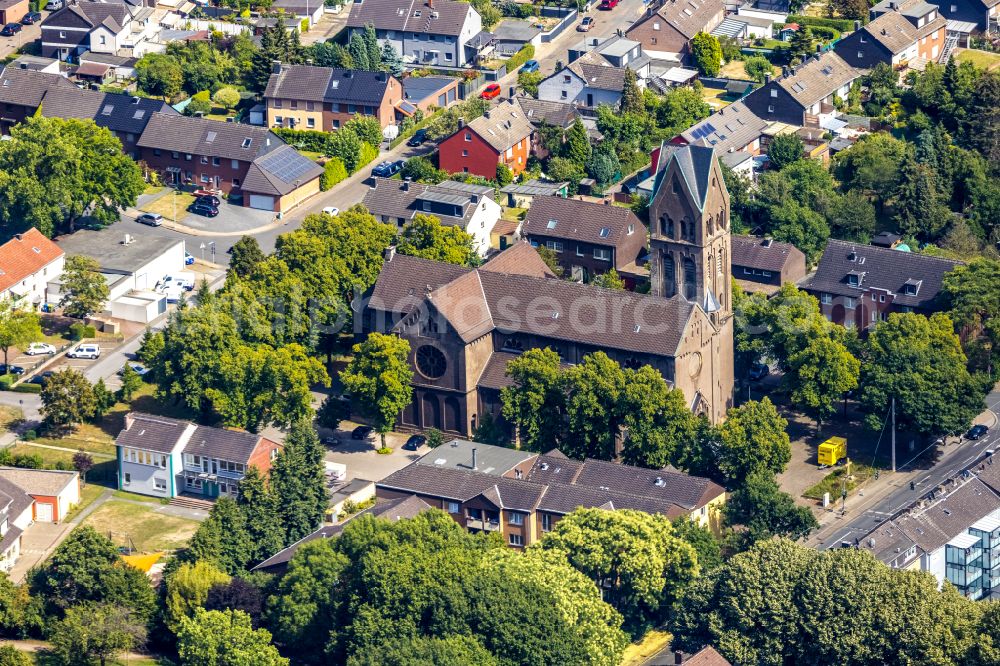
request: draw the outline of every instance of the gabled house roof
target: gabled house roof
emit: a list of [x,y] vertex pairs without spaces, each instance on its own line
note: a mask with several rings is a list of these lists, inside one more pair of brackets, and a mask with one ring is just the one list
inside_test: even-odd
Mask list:
[[255,159],[251,164],[243,181],[242,189],[249,192],[271,195],[283,196],[295,190],[301,185],[320,177],[323,173],[323,168],[287,144],[279,147]]
[[[614,67],[598,54],[591,51],[568,65],[566,69],[572,72],[582,79],[587,87],[595,89],[616,92],[621,92],[624,87],[624,68]],[[557,72],[552,76],[559,76],[562,72]]]
[[13,524],[13,520],[18,517],[33,504],[34,499],[18,486],[4,478],[0,478],[0,511],[6,508],[10,519],[6,533],[0,539],[0,554],[5,554],[23,533],[22,529]]
[[889,53],[896,55],[911,46],[918,38],[917,29],[904,16],[897,12],[887,12],[864,26],[862,30],[869,38],[882,45]]
[[705,29],[711,19],[725,9],[725,0],[664,0],[656,13],[659,17],[689,40]]
[[44,73],[25,68],[8,66],[0,71],[0,103],[37,108],[49,90],[55,89],[78,90],[74,84],[61,75]]
[[[860,77],[861,73],[833,51],[828,51],[817,58],[812,58],[795,69],[795,73],[778,78],[775,83],[782,88],[803,108],[807,108],[829,96],[842,87]],[[761,94],[768,86],[757,90],[752,94]]]
[[78,89],[74,86],[70,88],[56,88],[47,92],[42,104],[42,115],[46,117],[89,119],[94,121],[99,126],[108,128],[112,131],[130,133],[138,136],[143,132],[154,114],[179,115],[172,107],[162,101],[150,98],[132,97],[126,95]]
[[468,16],[476,10],[468,3],[451,0],[404,0],[400,2],[392,0],[364,0],[353,5],[347,21],[347,28],[363,28],[369,24],[374,25],[375,29],[428,34],[459,36]]
[[115,33],[120,33],[126,24],[132,20],[133,13],[136,9],[120,2],[102,2],[89,0],[71,4],[49,15],[42,23],[42,27],[75,27],[81,24],[92,29],[102,25]]
[[639,234],[645,237],[645,227],[639,219],[630,209],[603,204],[555,196],[538,196],[533,199],[531,208],[527,211],[522,232],[525,236],[570,239],[594,244],[618,247],[631,235]]
[[[434,185],[381,178],[376,178],[374,187],[366,192],[363,202],[370,212],[377,216],[386,216],[394,222],[400,218],[409,221],[419,214],[429,214],[438,218],[444,225],[466,227],[483,197],[493,198],[493,189],[485,186],[447,181]],[[431,211],[423,210],[422,201],[449,207],[460,215],[449,215],[442,212],[443,208],[437,206]]]
[[57,496],[73,483],[79,483],[79,473],[74,471],[58,470],[31,469],[11,467],[0,467],[0,477],[14,484],[27,493],[33,495]]
[[6,291],[17,285],[26,278],[34,274],[64,254],[61,248],[35,228],[30,228],[23,233],[16,234],[12,239],[0,246],[0,292]]
[[[924,309],[930,309],[941,290],[944,275],[954,269],[960,262],[898,250],[865,245],[832,239],[828,242],[815,273],[803,286],[806,290],[848,296],[857,296],[873,289],[884,290],[894,294],[894,304]],[[848,278],[853,273],[859,284],[853,287]],[[917,293],[907,294],[908,289]]]
[[695,124],[680,135],[687,143],[713,146],[721,154],[731,150],[740,150],[759,138],[770,122],[759,117],[740,100],[714,113],[704,120]]
[[200,118],[168,113],[154,113],[138,143],[140,147],[174,151],[182,153],[239,160],[249,162],[283,145],[283,141],[266,128],[237,123],[226,123]]
[[170,454],[179,450],[185,453],[208,456],[246,465],[260,442],[267,439],[260,435],[241,431],[197,425],[189,422],[148,414],[132,412],[126,416],[125,426],[116,439],[115,445]]
[[564,129],[572,125],[578,114],[576,109],[572,104],[554,101],[539,100],[528,97],[518,97],[517,100],[529,122],[536,126],[544,122]]
[[376,72],[301,65],[282,65],[279,72],[272,73],[263,97],[308,101],[352,103],[378,106],[383,101],[391,76],[384,72]]
[[467,130],[471,130],[477,134],[498,152],[504,152],[532,134],[533,128],[516,99],[511,99],[492,108],[485,114],[469,122],[464,129],[460,128],[455,134],[460,134]]
[[792,244],[772,240],[733,234],[731,238],[731,262],[733,266],[742,266],[780,273],[792,261],[797,261],[804,265],[805,258],[803,253]]

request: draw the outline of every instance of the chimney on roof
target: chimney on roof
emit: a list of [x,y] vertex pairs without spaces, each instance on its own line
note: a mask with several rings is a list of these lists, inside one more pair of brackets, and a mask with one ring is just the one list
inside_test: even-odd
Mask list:
[[466,124],[464,118],[459,118],[458,121],[458,126],[459,130],[464,128]]
[[426,3],[429,8],[432,9],[434,8],[433,0],[427,0],[427,3]]
[[27,63],[23,62],[21,62],[20,64],[19,62],[20,69],[26,70],[28,67],[27,68]]
[[767,248],[772,246],[773,240],[773,239],[769,237],[765,237],[762,242],[763,247]]
[[276,60],[272,61],[272,73],[275,74],[279,74],[281,71],[281,63],[279,60]]
[[479,201],[479,195],[477,194],[471,194],[470,197],[470,202],[476,205]]
[[768,73],[766,74],[765,75],[765,82],[764,80],[765,85],[770,83],[772,79],[772,74]]
[[377,72],[375,76],[376,81],[378,81],[383,82],[387,80],[387,74],[383,72]]
[[783,77],[787,77],[789,72],[789,68],[787,65],[783,65],[782,68],[782,75]]
[[472,468],[474,471],[478,469],[477,460],[477,448],[473,447],[472,450]]
[[861,21],[859,20],[855,20],[854,23],[854,31],[856,32],[860,30],[861,28]]
[[510,104],[513,104],[514,102],[515,91],[515,87],[511,86],[508,91],[508,95],[509,99],[508,100]]
[[486,119],[490,119],[490,111],[488,110],[483,114]]
[[385,250],[384,257],[384,262],[391,262],[396,254],[396,245],[391,245]]
[[789,70],[790,75],[794,76],[796,71],[796,70],[795,66],[791,66],[790,65]]
[[822,52],[822,43],[817,43],[816,46],[816,52],[817,54],[821,54]]
[[14,235],[14,238],[19,241],[23,240],[23,235],[19,233]]
[[354,70],[346,70],[344,74],[344,77],[349,79],[354,77]]
[[407,179],[402,182],[401,186],[401,190],[405,192],[409,190],[409,186],[410,184],[409,179]]

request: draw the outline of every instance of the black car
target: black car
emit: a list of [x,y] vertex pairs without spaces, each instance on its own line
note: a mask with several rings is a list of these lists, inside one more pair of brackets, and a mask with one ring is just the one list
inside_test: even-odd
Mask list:
[[353,430],[350,437],[354,440],[366,440],[370,436],[374,429],[369,426],[359,426]]
[[334,435],[328,435],[321,438],[321,443],[325,446],[332,447],[336,446],[340,443],[338,438]]
[[427,438],[422,435],[412,435],[402,447],[404,450],[413,451],[417,451],[420,447],[426,443]]
[[758,381],[762,379],[770,374],[770,367],[762,363],[757,363],[752,366],[749,375],[751,380]]
[[21,24],[17,23],[7,23],[0,31],[0,35],[8,37],[13,36],[18,33],[22,30]]
[[400,160],[393,162],[383,162],[372,169],[371,174],[374,177],[388,178],[399,172],[402,168],[404,162]]
[[426,131],[425,129],[418,129],[411,137],[407,142],[407,146],[414,147],[420,146],[423,142],[427,140]]
[[22,18],[21,23],[24,25],[30,25],[35,23],[41,21],[42,17],[40,12],[29,12]]
[[12,374],[17,375],[22,375],[25,371],[24,367],[13,365],[8,365],[0,363],[0,375]]
[[193,213],[207,217],[216,217],[219,213],[219,209],[206,203],[196,202],[190,206],[188,210]]
[[978,440],[987,434],[989,429],[986,425],[979,424],[973,426],[965,435],[966,439],[973,440]]
[[203,195],[196,198],[196,203],[203,203],[211,206],[216,208],[220,206],[221,202],[219,198],[213,195]]
[[41,385],[41,384],[55,373],[52,371],[45,371],[40,373],[39,373],[29,379],[28,382],[29,383]]

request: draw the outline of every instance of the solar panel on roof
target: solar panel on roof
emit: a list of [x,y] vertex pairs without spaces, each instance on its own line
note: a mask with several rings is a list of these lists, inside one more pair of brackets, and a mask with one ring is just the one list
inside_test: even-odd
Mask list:
[[716,131],[716,128],[710,123],[706,123],[705,126],[706,131],[710,133]]
[[259,163],[260,166],[287,183],[293,182],[313,168],[314,163],[293,150],[280,150],[271,153],[263,158]]

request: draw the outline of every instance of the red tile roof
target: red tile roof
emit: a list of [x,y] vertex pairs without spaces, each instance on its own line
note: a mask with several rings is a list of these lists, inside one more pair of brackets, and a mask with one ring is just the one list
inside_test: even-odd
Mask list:
[[23,234],[19,234],[0,247],[0,292],[5,291],[41,269],[64,254],[63,250],[35,228],[32,228]]

